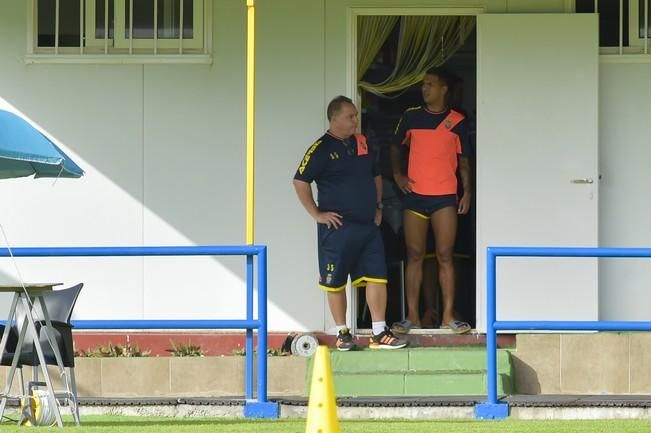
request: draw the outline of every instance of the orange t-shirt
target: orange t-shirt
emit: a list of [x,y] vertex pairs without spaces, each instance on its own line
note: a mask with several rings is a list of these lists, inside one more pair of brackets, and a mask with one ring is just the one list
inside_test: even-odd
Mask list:
[[468,154],[461,136],[465,134],[464,115],[453,110],[447,110],[441,113],[434,113],[429,111],[424,107],[417,107],[408,110],[404,113],[396,129],[395,136],[397,144],[409,145],[408,176],[413,182],[411,191],[423,195],[445,195],[457,193],[457,181],[456,172],[458,164],[458,154]]

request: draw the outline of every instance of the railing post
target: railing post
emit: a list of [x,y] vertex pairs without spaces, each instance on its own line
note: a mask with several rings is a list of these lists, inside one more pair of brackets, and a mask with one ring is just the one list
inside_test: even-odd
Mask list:
[[487,322],[486,341],[487,371],[487,402],[491,404],[497,404],[497,350],[495,325],[496,317],[496,255],[488,248],[487,255],[487,266],[486,270],[487,288],[487,313],[486,318]]
[[[253,329],[251,328],[246,328],[245,355],[245,397],[247,401],[253,399],[253,382],[254,360]],[[253,320],[253,256],[250,254],[246,256],[246,318],[248,321]]]
[[489,248],[487,248],[486,257],[486,283],[487,287],[486,292],[487,299],[486,300],[487,311],[486,318],[486,332],[487,398],[486,402],[475,405],[475,417],[481,419],[499,419],[508,417],[508,404],[498,402],[497,395],[497,350],[496,331],[495,327],[496,317],[496,254]]
[[261,247],[257,253],[258,277],[257,281],[258,285],[258,320],[259,324],[258,333],[258,364],[257,379],[258,390],[257,401],[247,401],[244,409],[245,417],[252,418],[279,418],[279,406],[277,402],[268,402],[267,399],[267,251],[266,247]]
[[263,402],[267,402],[267,283],[267,262],[266,247],[258,255],[258,318],[260,325],[258,332],[258,401]]
[[[245,386],[246,403],[244,409],[244,417],[259,418],[279,418],[279,403],[267,402],[267,246],[248,245],[244,246],[223,246],[205,245],[203,246],[109,247],[64,247],[42,248],[35,247],[25,248],[0,248],[0,257],[123,257],[146,256],[185,256],[208,255],[246,255],[246,320],[90,320],[74,321],[79,329],[204,329],[208,327],[218,329],[246,329]],[[253,400],[254,354],[253,329],[258,329],[258,372],[257,401]],[[258,255],[258,320],[254,320],[254,255]]]

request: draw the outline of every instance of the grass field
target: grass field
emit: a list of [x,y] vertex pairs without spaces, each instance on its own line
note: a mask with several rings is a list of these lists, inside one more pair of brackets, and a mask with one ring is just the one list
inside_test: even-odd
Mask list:
[[[342,433],[497,433],[620,433],[651,433],[651,421],[633,420],[579,421],[526,421],[522,420],[488,421],[459,420],[449,421],[342,421],[340,425]],[[66,426],[63,431],[78,432],[116,433],[129,432],[156,433],[160,432],[193,433],[304,433],[305,421],[301,419],[286,419],[270,421],[253,421],[237,419],[189,418],[184,419],[152,417],[130,417],[92,416],[83,417],[81,428],[75,428],[70,419],[66,419]],[[25,432],[26,428],[4,422],[0,425],[2,432]]]

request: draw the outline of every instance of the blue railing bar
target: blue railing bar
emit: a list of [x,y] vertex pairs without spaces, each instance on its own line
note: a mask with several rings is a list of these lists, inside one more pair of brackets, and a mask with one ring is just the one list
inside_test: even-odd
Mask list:
[[260,320],[75,320],[70,321],[76,330],[100,330],[123,329],[260,329]]
[[487,248],[486,267],[486,290],[487,348],[487,399],[488,409],[480,406],[475,408],[481,412],[481,418],[488,415],[483,411],[490,409],[490,416],[497,417],[509,416],[502,409],[490,408],[491,405],[498,406],[497,393],[496,330],[582,331],[611,331],[615,332],[636,331],[651,331],[651,322],[607,321],[497,321],[496,310],[496,271],[497,257],[575,257],[598,258],[651,258],[651,248],[581,247],[519,247],[501,246]]
[[[278,406],[267,401],[267,287],[267,246],[257,245],[238,245],[230,246],[208,245],[196,246],[135,246],[97,247],[19,247],[11,249],[0,248],[0,257],[75,257],[168,256],[245,255],[247,259],[247,320],[76,320],[71,323],[78,329],[106,329],[242,329],[246,329],[246,362],[245,383],[247,404],[245,408],[245,416],[262,417],[278,417]],[[257,401],[253,401],[253,329],[258,330],[258,353],[264,355],[258,356]],[[258,271],[257,275],[258,295],[258,319],[254,320],[253,284],[254,264],[253,256],[258,256]]]
[[626,321],[498,321],[494,323],[495,330],[535,330],[558,331],[612,331],[616,332],[635,331],[651,331],[651,322],[647,321],[630,322]]
[[487,250],[491,252],[496,256],[515,257],[586,257],[590,258],[595,257],[626,258],[651,258],[651,248],[609,248],[587,247],[488,247]]
[[[267,336],[267,270],[267,250],[265,246],[258,254],[258,319],[260,322],[260,327],[258,330],[259,335]],[[258,401],[267,402],[267,338],[258,338],[258,353],[262,355],[258,357]]]
[[[246,366],[245,368],[247,372],[251,372],[251,374],[246,373],[245,380],[245,398],[250,401],[253,397],[253,368],[254,364],[253,351],[253,333],[251,329],[246,329],[246,335],[245,346]],[[253,320],[253,296],[254,292],[253,287],[253,256],[246,256],[246,263],[247,292],[246,297],[246,314],[247,320]]]
[[[140,247],[136,246],[96,247],[28,247],[12,248],[11,251],[15,257],[76,257],[85,256],[89,257],[108,256],[184,256],[213,255],[256,255],[266,247],[257,245],[241,246],[231,246],[200,245],[196,246],[152,246]],[[0,257],[9,257],[11,252],[6,248],[0,248]]]
[[487,253],[487,261],[486,276],[488,284],[487,297],[487,318],[488,328],[486,337],[487,353],[487,395],[487,401],[492,404],[497,404],[497,377],[491,373],[497,370],[497,354],[496,333],[493,326],[496,321],[496,292],[495,288],[496,280],[496,256],[490,249]]

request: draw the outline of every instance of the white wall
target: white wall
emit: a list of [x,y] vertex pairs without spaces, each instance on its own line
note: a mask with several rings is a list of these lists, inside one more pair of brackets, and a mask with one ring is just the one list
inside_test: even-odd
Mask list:
[[292,178],[305,151],[324,131],[326,97],[324,93],[324,32],[323,9],[325,0],[283,0],[281,8],[276,0],[257,0],[258,43],[257,74],[256,223],[256,242],[269,245],[270,326],[276,329],[290,330],[295,329],[324,330],[325,296],[317,287],[318,272],[316,242],[316,225],[297,200],[292,183]]
[[[204,244],[244,243],[245,0],[220,0],[213,3],[213,65],[25,65],[26,0],[4,0],[0,6],[0,94],[63,142],[66,148],[87,173],[81,180],[59,180],[53,188],[48,180],[19,179],[0,182],[0,218],[14,246]],[[316,228],[296,199],[290,180],[303,152],[325,128],[325,105],[332,96],[347,93],[347,9],[353,6],[396,7],[395,0],[257,0],[257,104],[256,242],[269,245],[269,313],[271,330],[325,329],[329,317],[323,295],[316,287]],[[124,258],[116,259],[19,259],[20,268],[27,281],[86,282],[75,316],[80,319],[121,318],[215,318],[240,317],[244,311],[243,260],[232,258],[188,259]],[[567,1],[471,0],[467,5],[486,6],[488,12],[536,12],[563,11]],[[399,7],[458,6],[457,1],[400,2]],[[15,273],[7,260],[0,261],[0,276],[11,280]]]
[[[239,244],[244,242],[244,87],[245,7],[239,0],[224,0],[214,3],[213,65],[139,65],[25,64],[26,0],[10,0],[0,5],[0,95],[57,137],[87,174],[81,180],[59,180],[53,188],[49,180],[20,179],[0,182],[0,194],[3,198],[0,218],[14,246],[59,246]],[[161,318],[231,318],[244,316],[244,259],[214,258],[24,259],[19,260],[24,279],[30,281],[60,281],[70,284],[80,281],[87,283],[76,308],[78,319]],[[0,271],[6,279],[16,279],[8,260],[3,260]]]
[[[600,68],[600,170],[602,177],[600,188],[600,245],[605,246],[632,247],[651,247],[651,227],[649,220],[651,205],[649,190],[651,183],[651,126],[649,119],[649,104],[651,100],[651,64],[613,64],[601,63]],[[647,259],[603,259],[600,264],[600,320],[651,320],[651,262]]]

